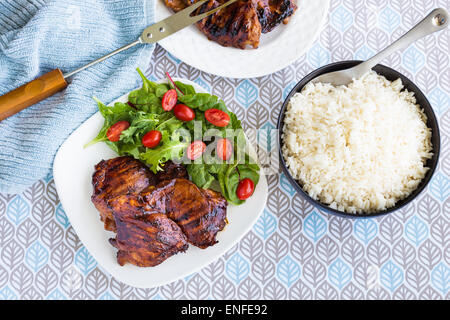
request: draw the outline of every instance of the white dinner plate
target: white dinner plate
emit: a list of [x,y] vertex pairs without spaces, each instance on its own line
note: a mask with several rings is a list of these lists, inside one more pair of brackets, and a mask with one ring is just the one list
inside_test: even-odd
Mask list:
[[[55,184],[60,200],[65,212],[82,243],[102,267],[118,280],[135,287],[148,288],[166,284],[189,275],[206,266],[224,254],[244,236],[252,227],[259,217],[265,206],[268,192],[267,182],[262,170],[260,180],[253,195],[241,206],[229,205],[227,209],[227,218],[229,222],[223,231],[219,232],[217,237],[218,243],[206,249],[200,249],[191,245],[185,253],[179,253],[169,258],[158,266],[144,268],[128,264],[121,266],[117,263],[116,256],[117,250],[110,245],[108,239],[114,237],[114,233],[104,230],[98,211],[91,202],[91,197],[93,190],[91,180],[95,165],[103,159],[110,159],[118,156],[104,143],[98,143],[87,148],[82,147],[96,136],[103,124],[103,118],[98,111],[70,135],[57,152],[54,162],[53,172]],[[197,92],[207,92],[193,82],[182,79],[175,79],[193,85]],[[110,104],[127,101],[128,93]],[[254,148],[249,151],[254,154]]]
[[[259,49],[241,49],[230,47],[224,47],[213,41],[208,40],[206,36],[198,30],[194,24],[158,42],[164,48],[175,57],[192,66],[203,71],[224,77],[237,78],[250,78],[262,76],[276,72],[286,67],[302,56],[313,43],[318,36],[325,22],[331,0],[296,0],[299,7],[286,25],[281,24],[269,33],[261,35]],[[164,5],[164,0],[156,0],[155,21],[160,21],[174,13]]]

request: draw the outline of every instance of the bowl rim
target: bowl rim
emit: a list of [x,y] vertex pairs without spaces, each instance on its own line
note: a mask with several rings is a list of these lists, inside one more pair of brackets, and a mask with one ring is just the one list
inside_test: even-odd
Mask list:
[[[392,73],[397,77],[402,78],[403,86],[407,85],[414,94],[416,98],[418,95],[423,97],[424,104],[420,106],[426,114],[428,123],[433,123],[437,130],[432,130],[432,140],[435,134],[437,144],[433,144],[433,156],[429,161],[435,160],[435,165],[430,167],[424,178],[416,189],[407,197],[399,201],[400,203],[392,207],[385,210],[371,213],[354,214],[334,209],[319,201],[312,198],[300,185],[292,176],[285,162],[282,152],[282,126],[284,123],[285,112],[288,104],[292,96],[296,93],[301,91],[306,84],[316,77],[322,74],[333,71],[342,70],[346,68],[355,66],[364,61],[358,60],[346,60],[344,61],[334,62],[323,66],[311,72],[298,81],[285,98],[278,116],[277,123],[277,131],[278,137],[277,141],[279,154],[279,158],[283,172],[296,191],[300,194],[311,204],[316,208],[329,214],[345,218],[358,219],[373,218],[383,216],[394,212],[408,205],[421,194],[433,177],[435,172],[439,165],[440,151],[440,142],[441,144],[439,124],[432,106],[425,94],[419,88],[416,84],[403,74],[390,67],[380,64],[377,65],[372,69],[378,73],[375,69],[384,69]],[[384,76],[380,71],[380,75]]]

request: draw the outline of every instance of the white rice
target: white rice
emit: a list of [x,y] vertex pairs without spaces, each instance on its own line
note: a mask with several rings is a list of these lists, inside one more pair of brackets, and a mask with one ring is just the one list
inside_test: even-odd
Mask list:
[[289,170],[293,177],[299,181],[305,191],[313,198],[336,209],[350,213],[368,213],[381,211],[394,206],[396,202],[407,197],[416,189],[428,170],[425,166],[426,160],[432,157],[431,129],[426,127],[426,116],[416,101],[414,94],[403,89],[401,79],[391,82],[374,72],[370,73],[346,86],[334,87],[329,84],[308,84],[303,90],[292,97],[286,111],[282,136],[283,143],[282,152]]

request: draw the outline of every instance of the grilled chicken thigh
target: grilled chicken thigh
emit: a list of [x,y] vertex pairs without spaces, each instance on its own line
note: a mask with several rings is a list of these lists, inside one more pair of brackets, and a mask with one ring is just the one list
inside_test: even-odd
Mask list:
[[[294,0],[240,0],[222,9],[197,23],[198,28],[211,40],[215,41],[224,46],[231,46],[243,49],[249,46],[254,48],[258,48],[261,33],[266,33],[272,31],[280,22],[288,23],[290,17],[295,11],[297,7]],[[177,12],[199,1],[200,0],[165,0],[166,6]],[[228,0],[211,0],[197,9],[197,13],[203,13],[215,8],[226,2]]]
[[258,16],[259,21],[262,29],[262,33],[267,33],[271,31],[278,25],[282,22],[285,24],[288,23],[290,17],[295,11],[297,7],[294,0],[252,0],[255,6]]
[[116,237],[110,239],[110,243],[118,249],[117,256],[118,263],[122,265],[128,262],[142,267],[155,266],[176,253],[185,251],[190,243],[203,249],[216,243],[216,234],[226,226],[226,211],[227,203],[220,193],[210,190],[199,189],[196,185],[187,179],[188,175],[184,166],[176,164],[170,161],[164,164],[163,171],[153,174],[144,164],[130,157],[119,157],[106,161],[102,161],[95,166],[96,171],[93,176],[94,193],[91,198],[100,213],[101,219],[105,224],[105,229],[117,232]]
[[91,199],[95,206],[100,212],[101,221],[103,221],[105,230],[116,231],[114,220],[112,213],[112,208],[108,206],[108,200],[120,195],[137,194],[149,186],[154,185],[166,179],[179,178],[188,178],[187,172],[184,166],[169,161],[164,164],[163,171],[159,171],[156,175],[151,172],[147,166],[134,158],[125,156],[108,160],[104,160],[95,166],[96,170],[92,178],[92,183],[94,187],[94,192]]
[[205,248],[213,245],[217,243],[216,236],[219,231],[223,230],[226,224],[226,211],[227,203],[220,193],[210,190],[199,189],[195,184],[188,180],[184,179],[174,179],[161,182],[157,186],[148,188],[140,193],[148,207],[145,209],[149,211],[154,210],[165,214],[179,225],[186,236],[189,243],[201,248]]
[[129,215],[127,212],[115,211],[114,215],[117,228],[117,234],[115,238],[110,239],[110,243],[118,249],[117,256],[117,260],[120,265],[124,265],[126,262],[142,267],[151,267],[159,264],[176,253],[186,251],[188,247],[185,236],[178,225],[164,214],[159,213],[155,213],[139,216]]
[[111,209],[108,208],[107,201],[112,198],[124,194],[135,194],[140,192],[147,187],[156,183],[156,177],[143,163],[131,157],[124,156],[108,160],[103,160],[95,166],[95,171],[92,177],[92,183],[94,190],[91,199],[95,206],[100,212],[100,217],[105,229],[111,231],[115,231],[116,229]]

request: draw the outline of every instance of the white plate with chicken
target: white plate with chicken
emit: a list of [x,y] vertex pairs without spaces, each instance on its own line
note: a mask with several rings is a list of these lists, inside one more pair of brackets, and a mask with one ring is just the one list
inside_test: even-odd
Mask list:
[[[239,0],[196,24],[182,30],[158,43],[175,57],[192,66],[203,71],[224,77],[237,78],[249,78],[258,77],[273,73],[286,67],[302,56],[314,42],[325,23],[329,8],[330,0],[305,1],[301,0]],[[199,0],[156,0],[156,21],[166,18],[172,14]],[[226,0],[212,0],[197,10],[203,12],[220,5]]]
[[[256,163],[247,162],[256,154],[245,138],[248,151],[242,164],[236,165],[230,159],[237,153],[238,140],[226,138],[209,142],[205,149],[198,146],[198,140],[187,142],[167,134],[178,128],[188,127],[192,119],[188,109],[194,112],[195,117],[202,120],[205,127],[218,127],[219,136],[222,128],[240,126],[240,122],[225,108],[225,103],[216,97],[206,94],[205,90],[193,82],[186,80],[156,84],[144,78],[143,87],[121,97],[107,106],[99,102],[99,111],[77,129],[61,146],[54,160],[54,180],[61,203],[71,223],[82,243],[102,267],[118,280],[135,287],[148,288],[163,285],[192,274],[222,256],[250,230],[259,217],[265,206],[268,191],[266,178]],[[206,158],[206,152],[214,142],[216,147],[210,155],[227,160],[210,165],[198,164]],[[166,152],[169,147],[176,150],[177,157],[173,159]],[[230,117],[218,117],[217,109],[226,112]],[[178,163],[185,155],[191,162]],[[197,147],[191,147],[196,141]]]

